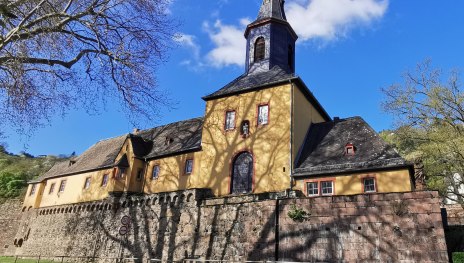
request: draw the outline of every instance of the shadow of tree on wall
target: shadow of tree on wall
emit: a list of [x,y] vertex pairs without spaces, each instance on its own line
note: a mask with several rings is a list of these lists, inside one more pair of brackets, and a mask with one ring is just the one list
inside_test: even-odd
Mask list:
[[[238,196],[204,199],[198,191],[186,191],[143,196],[128,196],[109,202],[79,204],[67,207],[39,209],[37,217],[32,217],[29,225],[32,229],[30,239],[25,243],[25,247],[34,246],[33,251],[41,253],[43,257],[63,255],[74,256],[138,258],[135,262],[146,262],[147,257],[167,261],[175,261],[187,258],[201,257],[206,259],[243,261],[250,260],[324,262],[396,262],[403,260],[446,262],[446,247],[444,243],[440,209],[428,192],[411,194],[422,196],[419,200],[403,194],[391,194],[323,197],[308,199],[257,200],[255,196]],[[301,221],[294,221],[287,215],[293,205],[308,212],[309,217]],[[127,237],[119,235],[120,220],[125,214],[131,218],[132,226]],[[49,229],[42,226],[49,223]]]

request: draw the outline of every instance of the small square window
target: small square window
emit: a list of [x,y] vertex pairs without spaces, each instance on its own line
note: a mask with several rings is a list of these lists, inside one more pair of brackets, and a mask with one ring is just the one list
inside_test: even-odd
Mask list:
[[364,188],[364,192],[367,193],[376,192],[375,178],[364,178],[363,181]]
[[310,182],[308,183],[307,184],[307,196],[315,196],[319,195],[319,193],[318,182]]
[[152,180],[154,180],[158,179],[160,170],[160,166],[159,165],[155,165],[153,168],[152,176]]
[[109,175],[108,174],[104,174],[102,179],[101,186],[103,187],[107,185],[108,183],[108,179]]
[[50,185],[49,194],[52,194],[54,191],[56,183],[53,183]]
[[188,159],[187,161],[186,159],[185,168],[185,174],[191,174],[193,171],[193,159]]
[[37,184],[33,184],[31,188],[30,194],[29,195],[31,196],[35,194],[37,188]]
[[225,125],[225,130],[231,130],[235,129],[235,122],[236,112],[234,111],[228,111],[226,112]]
[[261,105],[259,106],[258,107],[258,117],[257,124],[260,125],[264,125],[268,124],[269,120],[269,105]]
[[84,188],[85,189],[89,189],[91,184],[91,179],[92,178],[88,177],[85,179]]
[[321,184],[321,191],[322,195],[332,195],[333,193],[333,181],[322,181]]
[[64,192],[66,184],[66,180],[62,180],[60,183],[59,192]]

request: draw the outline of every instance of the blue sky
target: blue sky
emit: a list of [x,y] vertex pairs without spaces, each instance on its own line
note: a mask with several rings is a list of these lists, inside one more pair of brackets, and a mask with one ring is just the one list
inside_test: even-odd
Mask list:
[[[393,127],[393,118],[382,112],[380,105],[383,99],[380,89],[401,81],[401,74],[426,59],[431,59],[434,66],[447,71],[454,69],[464,72],[464,1],[460,0],[410,0],[406,1],[394,0],[286,0],[287,17],[300,37],[296,51],[296,71],[331,116],[347,117],[352,116],[362,116],[377,131]],[[203,115],[205,103],[200,98],[220,88],[244,72],[244,57],[245,43],[243,37],[245,25],[256,18],[261,0],[173,0],[170,10],[171,15],[181,20],[182,24],[178,29],[179,34],[178,45],[170,51],[169,60],[157,69],[159,86],[168,92],[177,105],[171,109],[162,109],[162,117],[152,122],[142,121],[139,128],[146,128]],[[5,140],[8,150],[15,153],[24,150],[35,155],[80,153],[99,140],[120,135],[133,130],[131,123],[120,110],[118,104],[109,102],[99,115],[90,116],[82,110],[70,111],[65,117],[57,116],[46,126],[37,130],[29,137],[18,135],[13,131],[7,131]]]

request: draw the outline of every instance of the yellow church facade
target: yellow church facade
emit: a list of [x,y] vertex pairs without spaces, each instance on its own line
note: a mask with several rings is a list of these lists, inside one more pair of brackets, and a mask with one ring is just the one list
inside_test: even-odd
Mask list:
[[195,189],[210,189],[215,196],[223,196],[274,192],[299,191],[309,197],[325,195],[346,195],[412,191],[414,187],[412,176],[412,166],[399,156],[393,148],[382,141],[375,131],[360,117],[341,119],[331,118],[299,77],[295,75],[295,43],[297,36],[286,20],[281,0],[263,1],[257,20],[248,26],[245,35],[247,42],[246,73],[217,91],[203,98],[206,104],[204,117],[169,124],[145,130],[135,130],[131,133],[98,142],[76,158],[57,164],[49,171],[30,183],[24,202],[24,209],[36,208],[101,200],[117,194],[150,194]]

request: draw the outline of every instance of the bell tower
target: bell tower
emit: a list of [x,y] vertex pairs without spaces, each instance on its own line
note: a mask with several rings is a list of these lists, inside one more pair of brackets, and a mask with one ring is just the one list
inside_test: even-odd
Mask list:
[[246,60],[246,74],[252,74],[267,71],[276,66],[289,73],[295,73],[295,43],[298,37],[286,19],[284,8],[284,0],[263,0],[257,19],[246,27],[245,36],[247,41]]

